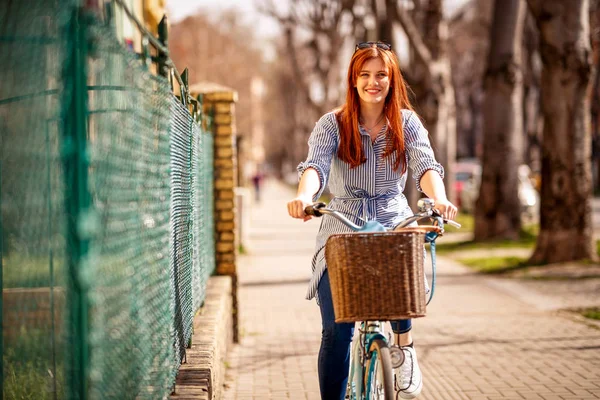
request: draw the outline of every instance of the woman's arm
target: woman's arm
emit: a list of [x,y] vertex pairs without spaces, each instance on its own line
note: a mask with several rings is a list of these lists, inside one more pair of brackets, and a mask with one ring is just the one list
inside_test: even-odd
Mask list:
[[308,140],[309,149],[307,159],[299,164],[297,168],[300,179],[297,192],[297,196],[287,204],[289,216],[306,220],[312,219],[304,214],[304,208],[316,201],[326,187],[330,170],[332,158],[337,148],[338,143],[338,129],[334,113],[327,113],[319,119]]
[[457,207],[448,200],[447,197],[445,187],[442,179],[438,172],[434,170],[428,170],[421,176],[420,185],[423,191],[427,196],[435,201],[435,210],[436,208],[445,219],[455,219],[457,212]]
[[413,170],[413,176],[417,184],[417,188],[435,201],[435,207],[445,219],[454,219],[458,209],[448,200],[443,180],[444,169],[436,160],[428,137],[428,133],[418,117],[413,111],[406,112],[406,122],[404,128],[407,156],[410,168]]
[[313,217],[307,216],[304,212],[305,207],[311,204],[313,197],[319,190],[321,184],[317,170],[309,167],[304,172],[301,178],[298,186],[297,195],[294,199],[287,204],[289,216],[296,218],[304,219],[305,222]]

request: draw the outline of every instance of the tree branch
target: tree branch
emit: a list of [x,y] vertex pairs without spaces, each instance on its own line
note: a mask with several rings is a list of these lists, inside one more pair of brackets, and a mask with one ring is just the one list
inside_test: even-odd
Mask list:
[[274,3],[273,0],[262,0],[262,2],[256,2],[255,4],[259,13],[260,13],[273,18],[280,22],[280,23],[287,18],[278,12]]
[[427,73],[431,78],[434,74],[433,66],[434,62],[430,51],[427,47],[418,29],[406,11],[402,6],[397,6],[395,10],[390,10],[390,12],[395,13],[395,16],[401,25],[415,51],[418,58],[427,69]]
[[[286,51],[290,64],[292,73],[302,97],[307,99],[309,108],[316,111],[321,112],[330,106],[332,88],[339,86],[339,54],[344,40],[342,28],[346,21],[344,17],[347,12],[352,13],[356,0],[297,0],[291,3],[287,11],[287,15],[277,10],[275,0],[263,0],[258,7],[261,12],[277,20],[284,30],[284,39],[286,43]],[[324,102],[316,101],[309,95],[316,84],[323,90]],[[296,32],[308,31],[308,38],[299,43],[295,38]],[[311,65],[306,64],[309,59]]]
[[286,44],[288,51],[294,79],[298,85],[310,108],[320,113],[320,107],[312,100],[308,86],[308,84],[304,81],[303,76],[298,59],[296,47],[295,48],[293,37],[292,27],[288,25],[285,29]]
[[541,11],[542,6],[543,4],[543,0],[527,0],[528,9],[529,9],[532,14],[535,17],[536,21]]

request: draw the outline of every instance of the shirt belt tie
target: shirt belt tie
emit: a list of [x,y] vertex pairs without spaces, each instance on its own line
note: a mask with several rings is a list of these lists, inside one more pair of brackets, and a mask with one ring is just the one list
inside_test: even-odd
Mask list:
[[386,193],[378,194],[373,196],[363,191],[358,191],[354,193],[356,197],[344,196],[335,196],[333,200],[352,201],[360,201],[361,203],[358,212],[359,215],[362,214],[363,220],[368,221],[368,216],[373,215],[373,219],[377,219],[375,204],[375,200],[386,199],[391,199],[396,197],[400,194],[396,193]]

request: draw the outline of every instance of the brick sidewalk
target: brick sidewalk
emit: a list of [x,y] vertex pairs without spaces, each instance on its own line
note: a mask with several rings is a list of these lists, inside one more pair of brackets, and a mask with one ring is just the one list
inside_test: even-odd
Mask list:
[[[414,335],[425,383],[421,399],[443,400],[448,399],[600,399],[600,329],[539,305],[539,297],[515,280],[506,285],[503,280],[486,278],[473,274],[451,260],[439,259],[437,295],[428,309],[428,317],[414,321]],[[252,209],[249,252],[239,260],[239,295],[241,330],[241,343],[233,348],[228,357],[224,399],[229,400],[254,399],[319,399],[316,362],[320,338],[320,316],[315,302],[303,300],[310,273],[310,263],[318,221],[303,223],[287,217],[285,203],[293,193],[278,183],[268,182],[263,191],[264,201]]]

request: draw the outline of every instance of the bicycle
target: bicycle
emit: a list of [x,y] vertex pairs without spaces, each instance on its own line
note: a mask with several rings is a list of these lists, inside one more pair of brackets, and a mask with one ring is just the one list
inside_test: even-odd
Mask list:
[[[420,199],[418,203],[419,212],[401,222],[391,232],[377,221],[367,221],[361,226],[355,224],[338,211],[327,208],[324,203],[317,203],[305,208],[305,214],[317,217],[325,215],[333,216],[352,229],[355,233],[331,235],[325,247],[336,317],[336,322],[360,322],[359,334],[355,335],[351,347],[351,357],[346,398],[350,400],[369,400],[374,399],[395,400],[393,369],[401,366],[404,362],[404,353],[399,346],[392,346],[392,339],[387,337],[384,327],[386,320],[425,316],[424,307],[432,300],[435,286],[435,240],[444,233],[444,223],[460,228],[460,224],[450,220],[446,220],[434,209],[435,203],[430,199]],[[410,307],[399,303],[395,305],[397,311],[391,311],[387,314],[376,311],[364,311],[365,303],[348,312],[345,302],[353,302],[352,298],[346,296],[346,301],[340,298],[345,296],[337,287],[336,268],[351,264],[360,265],[358,271],[368,270],[371,265],[365,265],[364,260],[355,260],[356,256],[341,260],[348,251],[348,246],[336,252],[337,240],[349,239],[350,248],[356,247],[357,240],[368,238],[377,240],[386,237],[398,243],[409,240],[401,237],[403,233],[417,239],[409,251],[413,260],[421,260],[421,265],[413,269],[413,291],[419,291],[418,287],[423,287],[423,292],[418,294],[412,293],[412,297],[420,297],[424,299],[424,280],[422,264],[423,254],[414,254],[416,249],[422,248],[425,242],[430,243],[430,251],[432,258],[432,281],[429,297],[426,303],[413,298],[402,303],[411,303]],[[355,287],[349,290],[354,297],[364,291],[368,280],[359,283],[358,293]],[[424,219],[431,219],[434,223],[428,226],[408,227]],[[366,295],[365,300],[370,303],[383,296]],[[361,281],[356,277],[350,281]],[[373,267],[381,269],[381,264]],[[380,259],[374,263],[382,264]]]

